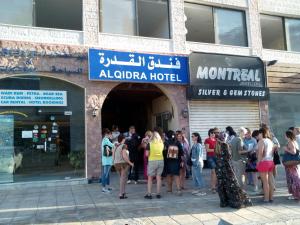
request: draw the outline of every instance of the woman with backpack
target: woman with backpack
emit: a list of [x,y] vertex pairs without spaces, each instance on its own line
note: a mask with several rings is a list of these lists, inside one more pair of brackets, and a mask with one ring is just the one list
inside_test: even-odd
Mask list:
[[192,133],[192,138],[193,144],[191,150],[191,155],[190,159],[192,171],[192,177],[194,182],[195,190],[191,193],[198,196],[202,196],[207,194],[206,193],[201,191],[202,188],[204,188],[204,182],[202,176],[202,171],[204,163],[203,160],[203,154],[202,141],[200,136],[199,133]]
[[119,173],[120,177],[120,185],[119,198],[122,199],[126,199],[127,197],[125,194],[125,189],[126,185],[127,177],[129,166],[132,166],[133,168],[133,164],[129,159],[129,152],[125,143],[125,136],[121,134],[118,137],[118,142],[116,145],[114,152],[113,151],[114,166],[117,172]]

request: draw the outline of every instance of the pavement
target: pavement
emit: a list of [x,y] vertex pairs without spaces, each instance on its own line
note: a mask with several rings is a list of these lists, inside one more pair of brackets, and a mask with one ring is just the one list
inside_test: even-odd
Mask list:
[[[113,190],[111,194],[107,194],[101,193],[101,189],[99,183],[87,184],[67,185],[59,186],[43,185],[40,187],[24,185],[23,187],[0,190],[0,224],[10,225],[11,224],[56,224],[79,225],[148,225],[157,224],[216,225],[235,224],[252,225],[256,224],[281,225],[285,224],[292,225],[300,225],[300,203],[293,200],[287,200],[288,195],[286,187],[285,177],[283,168],[279,168],[279,175],[277,179],[276,189],[274,203],[265,204],[261,203],[262,196],[255,195],[251,195],[254,206],[237,210],[230,208],[220,208],[219,203],[218,194],[213,194],[208,192],[206,196],[197,197],[191,194],[192,190],[192,180],[187,180],[187,190],[184,191],[182,196],[176,196],[175,194],[167,193],[165,187],[163,187],[162,198],[149,200],[143,198],[146,191],[146,187],[145,183],[127,185],[128,199],[122,201],[118,197],[118,176],[113,172],[111,179]],[[204,175],[207,181],[209,177],[209,170],[204,170]]]

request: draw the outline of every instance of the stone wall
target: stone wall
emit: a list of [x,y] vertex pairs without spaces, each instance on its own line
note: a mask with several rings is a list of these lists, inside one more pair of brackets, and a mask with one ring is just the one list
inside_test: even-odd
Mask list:
[[[75,84],[85,89],[86,95],[85,115],[86,133],[86,137],[81,137],[86,139],[86,176],[89,178],[94,177],[98,177],[100,173],[100,142],[102,138],[101,129],[101,109],[106,97],[113,88],[121,83],[115,82],[110,82],[88,81],[88,72],[87,55],[88,47],[79,46],[38,44],[22,42],[6,41],[0,41],[0,80],[7,77],[20,75],[25,73],[28,75],[46,76]],[[175,118],[178,119],[179,129],[183,129],[188,130],[188,119],[181,116],[181,111],[188,106],[184,86],[159,84],[158,86],[169,99],[173,105]],[[93,116],[93,110],[96,105],[99,109],[96,116]]]

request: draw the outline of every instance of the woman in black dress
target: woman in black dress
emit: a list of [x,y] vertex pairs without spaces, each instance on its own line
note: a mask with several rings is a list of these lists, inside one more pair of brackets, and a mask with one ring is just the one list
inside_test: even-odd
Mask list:
[[179,175],[180,169],[183,165],[182,159],[183,155],[183,149],[181,143],[176,140],[174,131],[168,131],[166,137],[167,135],[167,140],[165,141],[164,152],[163,151],[164,157],[164,169],[167,176],[168,192],[172,192],[173,181],[175,178],[175,181],[177,189],[177,194],[180,195],[182,194],[180,188],[180,184]]
[[240,208],[253,205],[251,201],[245,192],[240,186],[234,173],[232,167],[230,163],[231,157],[228,144],[226,142],[226,134],[222,131],[218,136],[218,140],[215,151],[217,159],[216,168],[216,172],[218,184],[218,192],[220,200],[220,207],[225,207],[229,206],[233,208]]

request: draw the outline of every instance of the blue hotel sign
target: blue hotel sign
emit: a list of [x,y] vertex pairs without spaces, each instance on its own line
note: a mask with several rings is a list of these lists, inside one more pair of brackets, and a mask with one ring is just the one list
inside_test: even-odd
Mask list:
[[148,54],[132,52],[121,52],[106,50],[89,49],[89,80],[106,81],[119,81],[132,82],[155,83],[188,84],[188,57],[173,55],[166,55]]

